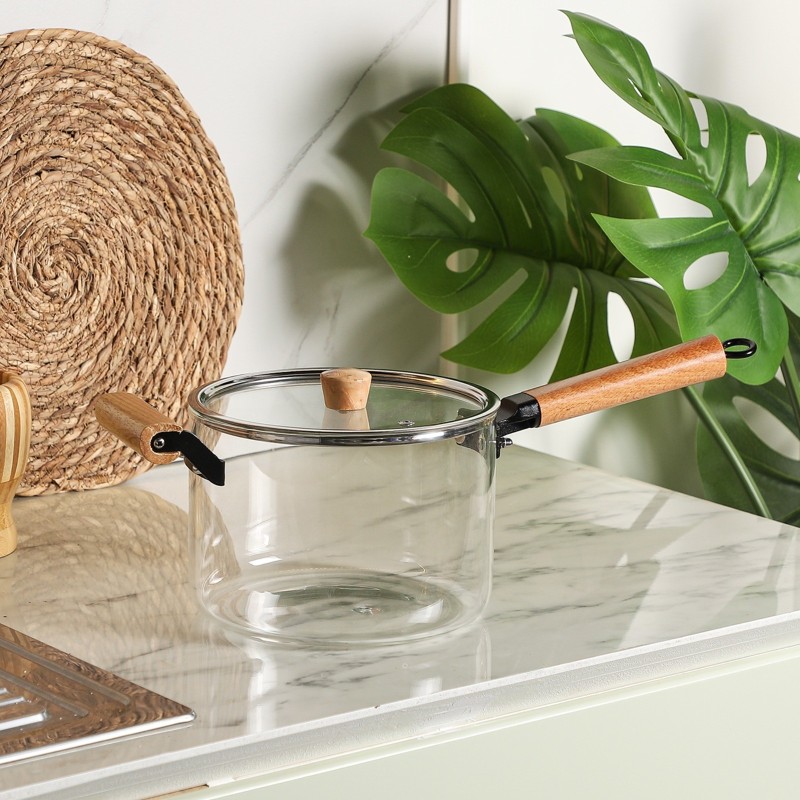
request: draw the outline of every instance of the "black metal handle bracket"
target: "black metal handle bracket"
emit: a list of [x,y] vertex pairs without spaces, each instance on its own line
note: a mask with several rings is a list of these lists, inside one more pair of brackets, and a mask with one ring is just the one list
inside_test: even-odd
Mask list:
[[152,449],[157,452],[179,453],[183,455],[186,464],[192,471],[216,485],[221,486],[225,485],[225,462],[220,459],[199,439],[190,432],[183,430],[181,431],[166,431],[155,434],[150,443]]

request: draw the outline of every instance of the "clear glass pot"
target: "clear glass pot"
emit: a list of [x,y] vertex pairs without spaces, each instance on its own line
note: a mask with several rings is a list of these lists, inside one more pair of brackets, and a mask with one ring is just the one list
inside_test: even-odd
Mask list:
[[[297,370],[219,380],[192,393],[189,403],[194,421],[191,431],[213,451],[226,457],[225,485],[216,485],[197,474],[191,476],[191,545],[194,549],[195,581],[204,607],[221,622],[259,638],[300,643],[373,644],[420,638],[453,629],[478,618],[488,599],[491,585],[495,442],[493,422],[499,401],[493,394],[467,384],[429,376],[394,372],[374,372],[366,409],[337,411],[326,408],[320,386],[321,370]],[[230,458],[244,439],[258,451]]]
[[270,641],[328,645],[379,644],[415,639],[454,629],[475,619],[487,603],[491,582],[495,463],[507,435],[524,428],[538,427],[725,375],[727,358],[750,358],[757,349],[752,340],[705,337],[501,399],[479,386],[439,377],[398,371],[294,370],[224,378],[194,390],[189,400],[193,429],[185,431],[134,395],[118,392],[98,397],[94,409],[99,422],[153,463],[167,463],[182,452],[191,474],[191,543],[196,584],[203,604],[215,618],[240,633]]

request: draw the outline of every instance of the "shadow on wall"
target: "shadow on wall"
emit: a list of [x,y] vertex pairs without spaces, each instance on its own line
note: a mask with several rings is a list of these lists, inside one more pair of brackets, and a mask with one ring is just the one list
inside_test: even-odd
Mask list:
[[[373,244],[362,235],[368,223],[372,180],[379,169],[393,164],[416,169],[409,161],[380,150],[380,143],[400,118],[399,109],[409,101],[408,97],[357,118],[328,150],[327,161],[334,162],[337,188],[319,181],[309,184],[294,216],[294,223],[281,246],[280,259],[285,266],[285,296],[297,321],[307,333],[286,356],[289,366],[350,365],[440,373],[441,317],[418,302],[400,282]],[[514,437],[521,444],[686,493],[703,496],[694,456],[694,418],[678,392],[593,415],[590,423],[564,424]],[[506,376],[461,368],[462,376],[494,390],[502,396],[543,382],[535,363],[514,375]]]
[[[576,418],[534,430],[520,432],[512,437],[516,443],[546,453],[599,468],[618,475],[628,476],[676,491],[702,497],[703,491],[695,456],[695,434],[697,418],[681,391],[674,391],[665,394]],[[540,386],[547,382],[552,365],[537,357],[515,374],[503,375],[475,369],[462,369],[463,376],[503,396]]]
[[440,317],[417,301],[398,280],[375,246],[362,235],[368,223],[372,180],[379,169],[400,163],[400,159],[380,149],[380,143],[399,118],[399,109],[410,100],[405,98],[355,120],[330,150],[330,157],[338,174],[337,185],[347,186],[347,191],[339,191],[318,181],[309,185],[294,216],[295,222],[281,248],[281,259],[286,266],[286,295],[295,317],[305,323],[307,333],[289,355],[291,364],[303,364],[313,353],[315,365],[322,351],[330,364],[367,366],[435,372],[440,348]]
[[604,412],[598,418],[581,444],[579,460],[585,463],[599,466],[616,474],[631,476],[672,490],[704,498],[704,493],[695,455],[696,448],[695,433],[698,420],[681,391],[675,391]]

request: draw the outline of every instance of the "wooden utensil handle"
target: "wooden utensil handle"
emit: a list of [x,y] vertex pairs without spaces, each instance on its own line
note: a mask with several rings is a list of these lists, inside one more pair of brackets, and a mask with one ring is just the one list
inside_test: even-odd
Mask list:
[[100,396],[95,402],[94,411],[96,418],[101,425],[153,464],[165,464],[177,459],[178,453],[172,452],[155,452],[151,446],[151,441],[157,433],[168,431],[180,432],[182,428],[136,395],[128,393],[108,393]]
[[14,551],[17,545],[17,532],[11,513],[11,506],[14,496],[27,464],[31,435],[32,412],[30,400],[26,386],[21,376],[14,372],[0,370],[0,557],[7,555]]
[[698,339],[545,386],[525,391],[539,403],[541,417],[539,427],[641,399],[723,376],[726,372],[727,360],[723,345],[716,336],[709,335]]

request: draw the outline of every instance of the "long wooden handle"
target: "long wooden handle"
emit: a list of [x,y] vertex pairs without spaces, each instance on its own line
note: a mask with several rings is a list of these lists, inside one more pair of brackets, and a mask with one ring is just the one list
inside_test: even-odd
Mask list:
[[524,392],[537,400],[541,414],[539,427],[641,399],[723,376],[726,372],[727,360],[723,345],[716,336],[707,336],[686,343]]
[[151,441],[157,433],[169,431],[180,432],[182,428],[136,395],[128,393],[107,393],[99,397],[95,402],[94,409],[95,417],[101,425],[153,464],[165,464],[177,459],[178,453],[153,451]]

